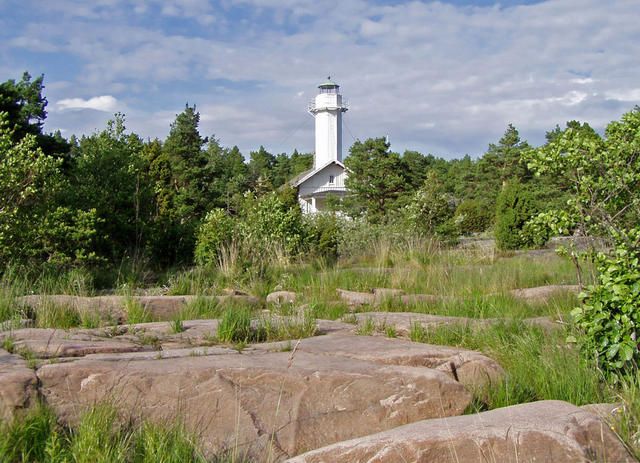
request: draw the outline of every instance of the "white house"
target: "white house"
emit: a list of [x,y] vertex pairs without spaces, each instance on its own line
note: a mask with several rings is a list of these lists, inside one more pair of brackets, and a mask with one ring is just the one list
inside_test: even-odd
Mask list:
[[294,184],[298,189],[298,199],[304,213],[314,213],[326,209],[326,198],[330,195],[335,195],[339,197],[346,195],[344,181],[348,173],[342,162],[342,115],[347,109],[347,105],[339,92],[339,86],[329,79],[319,86],[319,93],[309,105],[308,111],[315,117],[315,141],[314,164],[313,168],[294,179]]

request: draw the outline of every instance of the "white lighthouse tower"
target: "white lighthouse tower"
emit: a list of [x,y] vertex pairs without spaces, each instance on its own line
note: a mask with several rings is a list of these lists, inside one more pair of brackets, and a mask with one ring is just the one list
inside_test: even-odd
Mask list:
[[319,86],[319,93],[309,105],[309,112],[315,117],[315,155],[314,159],[316,168],[334,160],[342,162],[342,113],[347,111],[347,106],[343,102],[342,96],[339,92],[339,85],[329,79]]
[[341,197],[347,193],[344,184],[346,169],[342,162],[342,114],[348,110],[347,105],[339,91],[339,85],[332,81],[330,76],[327,81],[318,86],[319,92],[315,98],[309,105],[308,110],[315,118],[315,148],[313,169],[299,176],[295,184],[298,188],[299,202],[304,213],[314,213],[325,209],[325,200],[330,195]]

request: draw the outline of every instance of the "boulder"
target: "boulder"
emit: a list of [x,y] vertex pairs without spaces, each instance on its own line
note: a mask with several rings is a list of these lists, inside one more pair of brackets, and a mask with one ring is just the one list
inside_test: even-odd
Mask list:
[[420,421],[383,432],[317,449],[288,460],[289,463],[318,463],[322,462],[369,463],[423,462],[436,463],[532,462],[543,463],[572,462],[637,462],[632,456],[608,425],[596,415],[566,402],[556,401],[543,401],[502,408],[478,414]]
[[580,291],[580,287],[577,285],[548,285],[539,287],[516,289],[509,291],[509,294],[515,298],[530,303],[543,303],[548,301],[553,296],[563,293],[567,293],[576,294]]
[[406,294],[404,290],[399,289],[381,288],[373,288],[372,292],[377,299],[382,299],[382,300],[390,298],[397,298]]
[[371,293],[367,293],[352,291],[344,290],[338,288],[336,290],[341,299],[347,304],[352,306],[373,305],[376,301],[375,295]]
[[357,359],[381,364],[420,367],[424,367],[441,371],[466,386],[471,390],[479,390],[489,383],[502,379],[506,373],[498,363],[479,352],[453,347],[432,345],[412,342],[406,340],[367,336],[354,336],[345,333],[302,339],[298,347],[299,351],[325,355],[333,357]]
[[[153,359],[145,352],[125,354],[121,361],[116,354],[103,354],[103,360],[90,357],[41,366],[37,371],[41,386],[41,393],[63,422],[73,424],[82,410],[102,400],[111,400],[125,413],[136,419],[144,417],[159,421],[176,419],[179,415],[191,430],[197,432],[207,453],[238,445],[241,453],[261,461],[270,453],[272,461],[278,461],[307,450],[366,435],[424,419],[461,414],[471,401],[471,394],[448,374],[431,368],[365,360],[343,355],[333,355],[319,343],[306,345],[304,339],[298,348],[289,353],[247,349],[241,353],[219,348],[187,354],[166,359],[162,351]],[[367,347],[354,336],[350,336],[357,344],[350,348],[346,339],[335,340],[329,335],[318,338],[334,344],[343,343],[343,351]]]
[[292,304],[294,303],[297,296],[296,292],[288,291],[276,291],[267,295],[266,300],[267,303],[273,303],[277,305]]
[[5,350],[0,348],[0,421],[9,421],[17,409],[21,409],[27,407],[37,397],[37,378],[34,370],[28,367],[27,362],[17,355],[9,353]]

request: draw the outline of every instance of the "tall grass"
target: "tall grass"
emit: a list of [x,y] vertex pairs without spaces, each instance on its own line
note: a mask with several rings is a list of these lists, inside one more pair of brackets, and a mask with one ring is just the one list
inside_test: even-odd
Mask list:
[[116,407],[108,403],[100,403],[84,412],[76,426],[69,429],[58,424],[56,416],[48,406],[40,403],[35,407],[19,416],[10,423],[0,423],[0,461],[8,463],[21,462],[68,463],[184,463],[241,463],[240,459],[233,459],[226,452],[206,458],[199,449],[198,439],[186,429],[179,419],[161,424],[144,421],[139,423],[125,419]]
[[467,325],[460,325],[417,330],[412,327],[411,336],[413,340],[431,344],[456,346],[481,352],[498,362],[506,370],[506,376],[502,381],[490,385],[487,389],[476,391],[482,402],[479,409],[491,409],[540,400],[563,400],[578,405],[611,401],[614,399],[611,391],[601,380],[600,374],[593,366],[581,358],[577,349],[565,343],[566,333],[560,330],[548,331],[516,321],[510,321],[483,327],[474,327]]

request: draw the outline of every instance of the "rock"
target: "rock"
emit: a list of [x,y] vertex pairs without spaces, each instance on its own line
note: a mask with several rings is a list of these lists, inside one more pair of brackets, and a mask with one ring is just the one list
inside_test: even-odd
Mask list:
[[5,350],[0,348],[0,421],[10,421],[16,409],[21,409],[27,407],[37,397],[37,378],[33,369],[28,367],[27,362],[17,355],[11,354]]
[[543,303],[548,301],[552,297],[563,292],[568,293],[577,294],[580,290],[579,285],[549,285],[544,286],[529,288],[515,289],[508,292],[513,296],[513,297],[530,303]]
[[[466,325],[477,327],[488,326],[492,324],[505,323],[512,322],[508,319],[494,318],[479,319],[477,318],[445,316],[406,312],[362,312],[354,314],[359,324],[363,323],[370,319],[378,327],[394,326],[397,334],[408,336],[411,331],[411,324],[418,323],[425,329],[442,327],[443,326]],[[521,323],[532,326],[537,326],[544,330],[550,330],[562,328],[561,324],[548,317],[536,317],[534,318],[522,319]]]
[[365,293],[361,292],[349,291],[341,289],[336,289],[337,293],[346,304],[354,306],[360,306],[369,304],[372,305],[375,303],[375,296],[371,293]]
[[85,334],[76,330],[36,329],[37,328],[16,330],[10,332],[0,333],[0,339],[11,338],[16,352],[25,351],[37,358],[71,357],[97,353],[134,352],[144,350],[151,350],[151,347],[147,347],[131,342],[130,340],[116,337],[112,338],[94,336],[90,334]]
[[356,306],[371,305],[376,306],[381,304],[390,299],[404,305],[416,304],[433,303],[448,299],[447,297],[443,297],[427,294],[405,294],[404,290],[381,288],[374,288],[373,293],[360,292],[337,289],[338,294],[345,303],[351,306]]
[[210,348],[212,353],[200,351],[169,359],[160,359],[161,352],[152,360],[146,352],[131,353],[121,360],[114,354],[102,354],[105,360],[87,358],[41,366],[37,371],[43,395],[64,423],[73,424],[83,408],[102,400],[115,400],[121,410],[130,413],[132,418],[146,417],[157,421],[174,420],[181,415],[188,428],[198,433],[206,450],[211,453],[240,443],[239,451],[263,462],[270,451],[274,462],[304,451],[428,418],[459,415],[471,401],[471,394],[459,383],[443,372],[421,366],[410,366],[375,360],[392,344],[373,341],[379,352],[368,360],[333,354],[323,343],[332,346],[342,345],[342,352],[367,348],[357,336],[349,337],[355,343],[350,347],[348,338],[335,339],[329,334],[312,343],[302,340],[298,349],[292,352],[278,352],[248,349],[241,354],[227,349]]
[[276,291],[267,295],[266,300],[267,303],[273,303],[277,305],[293,304],[297,296],[296,292],[288,291]]
[[102,319],[108,321],[122,323],[126,321],[126,314],[125,307],[127,299],[131,300],[140,304],[147,310],[152,318],[168,320],[178,315],[181,308],[187,304],[192,303],[199,299],[211,300],[220,303],[231,302],[256,307],[262,304],[261,300],[255,297],[243,295],[206,296],[195,296],[191,295],[175,296],[133,296],[129,297],[112,295],[108,296],[85,297],[62,295],[32,295],[18,298],[18,304],[37,309],[41,304],[46,303],[69,307],[76,310],[82,315],[90,316],[96,313]]
[[624,412],[624,407],[620,404],[599,403],[595,404],[590,404],[581,406],[580,408],[591,413],[595,414],[600,417],[606,421],[611,421],[611,419],[615,417]]
[[468,325],[481,326],[496,322],[499,319],[476,319],[464,317],[457,317],[433,315],[428,314],[405,312],[363,312],[354,314],[359,323],[363,323],[370,318],[377,326],[383,327],[393,325],[397,333],[403,335],[408,335],[411,330],[411,324],[418,323],[424,328],[434,328],[443,326],[460,325]]
[[404,290],[399,289],[381,288],[373,288],[372,292],[376,298],[382,300],[390,298],[397,298],[406,294]]
[[36,310],[43,304],[51,304],[70,308],[77,311],[81,317],[89,317],[98,316],[101,320],[105,320],[113,322],[124,322],[127,313],[123,310],[125,298],[122,296],[108,296],[86,297],[63,295],[29,295],[17,298],[16,303],[23,306],[30,307]]
[[412,342],[406,340],[367,336],[356,336],[338,333],[330,336],[320,336],[302,339],[298,347],[299,351],[325,355],[333,357],[357,359],[381,364],[424,367],[441,371],[466,386],[471,390],[479,390],[488,383],[496,381],[504,377],[505,372],[498,363],[478,352],[454,347],[432,345]]
[[420,421],[387,431],[314,450],[286,461],[293,463],[346,462],[350,463],[367,462],[383,463],[412,462],[446,463],[523,462],[551,463],[564,462],[637,462],[606,423],[596,415],[565,402],[557,401],[544,401],[507,407],[478,414]]
[[225,288],[220,291],[225,295],[236,296],[246,296],[249,294],[241,290],[235,289]]

